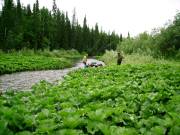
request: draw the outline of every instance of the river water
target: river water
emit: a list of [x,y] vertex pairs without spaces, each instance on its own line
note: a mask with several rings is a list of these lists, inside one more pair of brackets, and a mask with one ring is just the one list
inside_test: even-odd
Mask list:
[[[35,84],[41,81],[42,80],[44,80],[54,84],[63,79],[63,77],[73,70],[82,69],[84,68],[84,65],[81,63],[83,62],[78,62],[74,67],[70,68],[63,69],[61,70],[57,70],[33,71],[20,72],[16,73],[10,74],[1,75],[0,78],[0,91],[13,90],[21,90],[19,91],[31,90],[31,87]],[[97,62],[95,63],[102,63],[104,66],[104,63],[95,59],[89,59],[88,58],[87,63]]]

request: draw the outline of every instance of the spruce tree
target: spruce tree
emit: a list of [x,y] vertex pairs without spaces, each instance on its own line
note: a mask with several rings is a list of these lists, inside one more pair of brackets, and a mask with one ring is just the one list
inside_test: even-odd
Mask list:
[[19,50],[20,49],[22,48],[23,36],[23,20],[22,9],[20,0],[17,0],[16,12],[15,27],[14,29],[15,37],[14,36],[15,40],[14,45],[15,49]]
[[99,36],[99,31],[98,24],[96,22],[95,29],[95,36],[94,34],[95,38],[94,36],[95,41],[93,49],[94,49],[94,52],[97,52],[99,47],[99,39],[100,41]]
[[27,7],[27,14],[26,12],[27,16],[31,16],[32,14],[30,4],[28,4]]
[[53,15],[56,16],[57,12],[58,8],[57,10],[56,0],[53,0],[53,8],[52,6]]
[[82,32],[83,32],[82,35],[83,33],[82,37],[83,41],[81,45],[82,49],[81,47],[81,51],[87,51],[88,47],[88,31],[87,22],[86,15],[84,18]]
[[66,11],[65,23],[64,36],[65,40],[64,41],[64,49],[70,49],[71,45],[70,47],[71,35],[71,26],[70,21],[68,17],[68,13]]
[[76,47],[76,43],[75,45],[77,33],[76,32],[77,23],[76,14],[76,10],[74,7],[72,19],[71,32],[71,36],[70,47],[75,49]]
[[13,0],[5,0],[4,2],[4,6],[2,10],[2,38],[4,46],[5,51],[6,50],[12,47],[13,48],[11,45],[13,44],[9,44],[9,46],[7,40],[9,39],[8,37],[8,33],[10,37],[13,33],[12,30],[10,33],[10,29],[11,31],[14,27],[15,23],[14,19],[15,21],[15,16],[14,12],[15,14],[14,9],[15,9],[14,7]]
[[43,7],[44,8],[40,10],[41,20],[41,29],[42,43],[42,49],[46,48],[50,48],[50,43],[51,45],[50,38],[50,34],[51,36],[50,30],[51,32],[50,28],[51,30],[51,16],[48,10],[49,9],[47,9]]
[[21,20],[22,14],[22,9],[20,0],[17,0],[17,11],[16,9],[18,19]]
[[76,35],[75,42],[75,49],[76,49],[81,52],[82,50],[83,41],[82,37],[83,35],[82,28],[77,22],[77,25],[75,31]]
[[75,7],[73,11],[72,22],[72,26],[75,26],[73,27],[77,26],[76,11]]
[[40,20],[39,6],[39,2],[40,1],[36,0],[36,2],[33,7],[33,23],[32,24],[34,25],[32,25],[34,40],[34,49],[36,50],[41,48],[41,40],[42,40],[40,28],[41,23]]

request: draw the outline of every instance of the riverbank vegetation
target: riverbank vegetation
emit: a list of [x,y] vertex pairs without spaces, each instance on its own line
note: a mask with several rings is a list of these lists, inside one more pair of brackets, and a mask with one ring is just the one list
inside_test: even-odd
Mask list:
[[38,70],[57,69],[61,69],[71,67],[81,58],[81,55],[75,50],[55,50],[51,52],[48,50],[40,51],[40,50],[35,52],[32,50],[22,50],[20,51],[10,52],[8,53],[0,52],[0,75],[10,73],[23,71]]
[[[148,55],[136,53],[127,54],[122,52],[122,56],[124,57],[122,61],[122,64],[134,64],[132,65],[137,64],[173,64],[180,65],[180,60],[178,59],[169,58],[169,59],[162,57],[158,57],[158,58],[151,56],[153,55]],[[106,51],[102,56],[98,56],[97,59],[98,59],[105,62],[105,64],[109,66],[110,65],[116,65],[117,63],[117,51],[116,51],[110,50],[112,51]]]
[[178,12],[174,18],[174,20],[164,27],[152,30],[151,34],[149,34],[146,32],[142,33],[135,37],[132,37],[128,36],[128,37],[123,39],[119,44],[117,47],[117,51],[122,51],[126,54],[131,54],[136,53],[138,54],[151,56],[155,58],[164,58],[179,59],[180,61],[180,12]]
[[180,13],[177,13],[172,22],[164,28],[154,29],[150,35],[146,32],[142,33],[135,37],[130,37],[130,34],[128,34],[128,37],[121,40],[117,46],[116,50],[107,51],[101,56],[97,58],[103,61],[108,65],[116,64],[117,58],[117,52],[121,52],[124,58],[123,60],[123,64],[140,64],[163,63],[165,64],[174,62],[178,64],[180,61]]
[[0,97],[0,127],[1,125],[0,134],[14,134],[18,135],[39,134],[59,134],[63,135],[70,134],[76,135],[83,134],[124,135],[129,134],[137,135],[138,134],[161,134],[178,135],[180,131],[179,112],[179,91],[180,73],[179,71],[180,67],[176,65],[166,64],[148,64],[146,65],[129,65],[113,66],[101,68],[94,68],[75,71],[69,75],[65,77],[65,79],[61,84],[54,86],[44,81],[33,86],[33,92],[7,92]]

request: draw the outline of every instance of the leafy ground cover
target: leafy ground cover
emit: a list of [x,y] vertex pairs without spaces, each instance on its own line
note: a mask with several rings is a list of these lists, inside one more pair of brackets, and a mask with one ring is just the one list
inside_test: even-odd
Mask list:
[[81,56],[78,52],[72,51],[53,51],[55,52],[45,51],[44,52],[40,51],[35,53],[33,51],[29,50],[30,51],[25,51],[10,53],[0,53],[0,75],[3,74],[16,72],[23,71],[36,70],[55,69],[62,69],[64,68],[73,66],[73,65]]
[[100,68],[94,68],[75,71],[66,76],[64,81],[55,86],[43,81],[40,83],[35,85],[32,92],[10,92],[3,94],[0,98],[0,134],[9,135],[13,134],[20,135],[40,134],[65,135],[93,134],[98,135],[134,135],[138,134],[153,135],[180,135],[180,74],[180,66],[174,65],[158,65],[150,64],[148,65],[129,65],[115,66]]

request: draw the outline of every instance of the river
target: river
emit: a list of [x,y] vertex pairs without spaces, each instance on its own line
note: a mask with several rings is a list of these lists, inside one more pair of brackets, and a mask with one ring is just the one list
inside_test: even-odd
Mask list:
[[[59,70],[50,70],[34,71],[30,71],[20,72],[9,74],[1,75],[0,78],[0,91],[15,90],[24,91],[31,90],[31,87],[35,84],[41,81],[42,80],[48,81],[49,82],[55,84],[59,81],[63,79],[63,77],[73,70],[82,69],[84,68],[84,64],[83,66],[82,62],[78,62],[74,67],[70,68],[63,69]],[[89,59],[88,58],[87,63],[97,62],[95,63],[102,63],[104,66],[104,63],[95,59]]]

